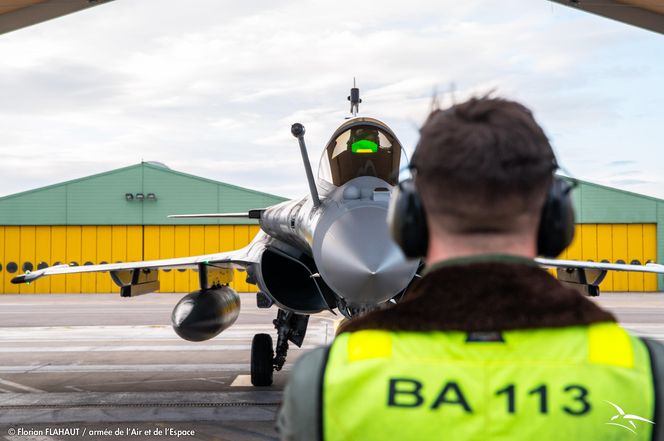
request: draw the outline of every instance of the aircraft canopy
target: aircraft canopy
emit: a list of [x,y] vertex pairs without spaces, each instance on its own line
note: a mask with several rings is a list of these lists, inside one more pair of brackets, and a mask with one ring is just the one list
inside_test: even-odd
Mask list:
[[354,178],[361,176],[375,176],[394,186],[397,182],[402,150],[401,145],[392,132],[387,126],[379,121],[367,118],[360,118],[343,124],[334,134],[326,147],[320,162],[319,173],[319,178],[331,183],[336,186],[340,186]]

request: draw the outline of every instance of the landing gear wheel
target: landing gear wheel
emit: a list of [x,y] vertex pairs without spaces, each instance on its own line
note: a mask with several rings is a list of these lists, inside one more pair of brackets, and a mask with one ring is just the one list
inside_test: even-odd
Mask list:
[[257,334],[253,337],[251,351],[251,383],[255,386],[270,386],[273,382],[273,363],[274,357],[272,337],[268,334]]

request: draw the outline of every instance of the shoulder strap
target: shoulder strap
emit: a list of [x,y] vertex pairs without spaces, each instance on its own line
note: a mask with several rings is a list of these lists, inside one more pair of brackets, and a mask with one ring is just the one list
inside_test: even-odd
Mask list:
[[655,425],[653,429],[652,441],[664,441],[664,404],[662,400],[664,397],[664,344],[649,338],[640,337],[647,348],[649,353],[653,380],[655,401],[654,412],[653,411]]

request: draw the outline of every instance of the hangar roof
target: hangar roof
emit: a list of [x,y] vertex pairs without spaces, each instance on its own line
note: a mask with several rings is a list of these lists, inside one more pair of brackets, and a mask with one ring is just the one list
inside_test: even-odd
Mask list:
[[[167,219],[168,214],[223,212],[243,212],[251,209],[262,208],[287,200],[284,198],[173,170],[158,162],[144,162],[139,164],[11,195],[0,198],[0,225],[154,225],[199,224],[238,224],[257,223],[253,220],[241,219]],[[573,195],[577,223],[658,223],[664,214],[664,200],[585,181],[579,181]],[[135,196],[139,193],[143,195],[142,201]]]
[[576,223],[661,223],[664,229],[664,200],[636,193],[581,180],[575,180],[578,184],[573,191],[573,200],[576,219]]
[[111,1],[113,0],[12,0],[10,1],[0,1],[0,34],[16,30],[54,18]]
[[236,186],[176,171],[156,162],[145,162],[138,164],[0,198],[0,225],[158,225],[181,224],[249,224],[257,221],[244,219],[169,219],[166,215],[175,214],[233,212],[245,212],[251,209],[263,208],[287,200],[281,197]]

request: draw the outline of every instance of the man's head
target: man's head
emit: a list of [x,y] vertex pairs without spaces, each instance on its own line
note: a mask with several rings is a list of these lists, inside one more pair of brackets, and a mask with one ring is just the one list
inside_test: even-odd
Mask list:
[[505,242],[524,238],[533,243],[539,223],[540,211],[555,168],[555,156],[546,136],[527,108],[518,103],[498,98],[474,98],[445,110],[438,110],[431,113],[421,130],[421,138],[413,159],[416,175],[415,183],[422,197],[428,220],[432,243],[441,238],[461,238],[467,243],[486,247],[486,251],[500,251]]

